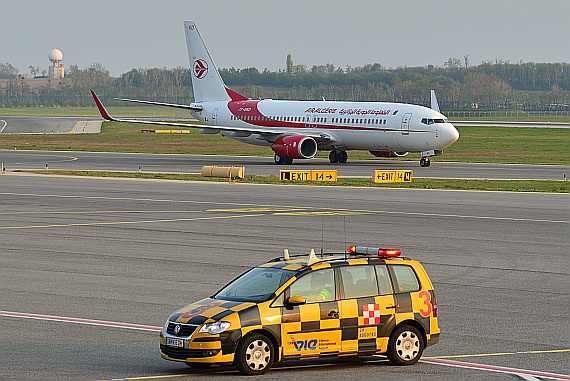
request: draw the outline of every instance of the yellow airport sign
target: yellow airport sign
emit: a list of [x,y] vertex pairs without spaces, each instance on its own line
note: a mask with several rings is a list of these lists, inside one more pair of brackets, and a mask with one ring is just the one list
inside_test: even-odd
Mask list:
[[280,170],[280,179],[282,180],[299,181],[306,181],[311,180],[311,171],[298,171]]
[[337,181],[337,170],[316,170],[300,171],[280,170],[280,178],[283,182],[284,180],[291,181],[310,181],[308,180],[317,181]]
[[384,183],[405,182],[412,182],[412,170],[392,171],[384,171],[376,170],[374,173],[374,182],[379,183]]
[[311,179],[314,181],[332,181],[336,182],[337,180],[337,170],[313,170]]

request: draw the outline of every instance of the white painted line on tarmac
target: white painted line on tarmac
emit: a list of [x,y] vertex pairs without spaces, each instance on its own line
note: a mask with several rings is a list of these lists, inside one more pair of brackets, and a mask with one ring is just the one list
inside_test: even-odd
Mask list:
[[533,380],[537,377],[556,380],[570,380],[570,376],[566,375],[552,373],[548,372],[536,371],[521,369],[472,363],[441,359],[424,359],[420,362],[432,363],[433,364],[454,367],[473,369],[494,372],[513,374],[528,380]]
[[81,324],[102,326],[137,330],[152,331],[160,331],[162,327],[116,322],[97,320],[78,318],[65,317],[48,315],[14,312],[4,311],[0,311],[0,316],[43,320],[72,323]]

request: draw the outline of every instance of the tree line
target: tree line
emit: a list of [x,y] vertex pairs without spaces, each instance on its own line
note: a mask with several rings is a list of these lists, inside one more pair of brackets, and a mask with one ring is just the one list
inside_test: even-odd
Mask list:
[[[316,65],[309,69],[304,65],[293,65],[292,58],[288,55],[285,69],[276,71],[260,70],[256,68],[221,68],[220,73],[227,86],[253,99],[336,100],[355,101],[387,101],[429,105],[429,90],[436,90],[440,107],[444,109],[501,109],[535,111],[560,111],[568,113],[570,101],[570,63],[547,63],[488,61],[476,66],[470,66],[466,56],[464,61],[452,57],[441,67],[434,66],[386,68],[377,63],[356,67],[336,68],[333,64]],[[174,103],[189,103],[193,101],[190,69],[184,68],[169,68],[133,69],[117,78],[111,77],[109,71],[100,63],[95,63],[84,70],[73,64],[67,69],[65,78],[47,80],[47,85],[31,89],[26,78],[8,63],[0,64],[0,107],[53,106],[92,106],[93,102],[88,89],[94,88],[107,105],[126,105],[111,98],[132,98]]]

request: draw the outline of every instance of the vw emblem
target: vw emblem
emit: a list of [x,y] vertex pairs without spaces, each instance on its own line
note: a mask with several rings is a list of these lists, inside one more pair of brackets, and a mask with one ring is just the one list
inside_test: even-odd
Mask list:
[[181,329],[180,325],[176,325],[174,328],[173,333],[177,335],[179,333]]
[[194,62],[194,74],[196,78],[201,79],[205,77],[207,75],[208,71],[208,67],[207,63],[203,60],[199,59]]

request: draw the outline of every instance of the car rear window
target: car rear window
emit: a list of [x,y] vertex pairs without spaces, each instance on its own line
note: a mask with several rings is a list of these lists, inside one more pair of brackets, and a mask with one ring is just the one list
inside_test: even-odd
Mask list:
[[398,290],[398,292],[402,293],[407,292],[414,292],[420,290],[420,285],[417,277],[414,270],[411,266],[403,265],[392,265],[391,267],[395,275],[395,279]]

